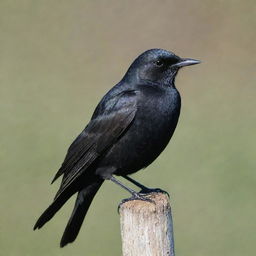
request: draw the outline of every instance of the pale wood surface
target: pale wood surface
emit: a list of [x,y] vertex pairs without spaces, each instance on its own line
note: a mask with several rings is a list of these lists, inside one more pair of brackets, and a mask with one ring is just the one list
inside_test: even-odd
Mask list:
[[148,202],[139,200],[129,201],[121,205],[120,210],[122,246],[123,256],[175,256],[174,250],[173,227],[171,209],[168,196],[162,193],[152,193],[146,197],[148,197],[155,202],[155,204]]

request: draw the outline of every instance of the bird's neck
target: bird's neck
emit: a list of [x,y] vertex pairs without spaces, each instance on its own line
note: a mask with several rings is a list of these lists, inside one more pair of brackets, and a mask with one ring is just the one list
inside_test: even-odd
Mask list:
[[176,74],[170,76],[162,80],[158,81],[153,81],[146,79],[144,79],[140,78],[139,73],[132,67],[130,67],[124,76],[121,81],[131,85],[138,84],[143,84],[147,83],[148,85],[164,87],[174,87],[175,89],[175,80]]

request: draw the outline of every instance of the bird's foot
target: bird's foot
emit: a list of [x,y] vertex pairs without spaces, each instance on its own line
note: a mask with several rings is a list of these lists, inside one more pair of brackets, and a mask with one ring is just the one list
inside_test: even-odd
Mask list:
[[139,200],[152,203],[154,204],[156,203],[152,200],[146,197],[145,196],[149,193],[142,193],[138,192],[140,193],[133,193],[131,197],[129,198],[123,199],[119,205],[118,206],[118,214],[120,209],[120,208],[122,205],[123,204],[130,201]]
[[170,199],[170,196],[168,192],[159,188],[148,188],[146,187],[142,189],[139,193],[139,194],[144,195],[146,195],[150,193],[161,193],[166,194]]

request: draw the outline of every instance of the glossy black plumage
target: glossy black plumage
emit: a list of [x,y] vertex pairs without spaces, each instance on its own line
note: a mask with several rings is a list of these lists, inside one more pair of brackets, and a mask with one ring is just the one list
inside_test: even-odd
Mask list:
[[154,161],[167,145],[176,127],[179,116],[181,103],[180,96],[174,84],[175,77],[180,67],[200,63],[191,59],[183,59],[170,52],[159,49],[153,49],[145,52],[138,57],[129,68],[123,79],[106,94],[100,102],[95,110],[91,120],[82,132],[71,145],[61,167],[55,176],[53,182],[63,174],[62,182],[53,202],[40,217],[33,229],[40,228],[51,219],[54,215],[73,194],[78,193],[74,209],[61,240],[61,247],[75,240],[87,211],[95,195],[105,179],[109,179],[114,175],[124,176],[135,172],[147,166]]

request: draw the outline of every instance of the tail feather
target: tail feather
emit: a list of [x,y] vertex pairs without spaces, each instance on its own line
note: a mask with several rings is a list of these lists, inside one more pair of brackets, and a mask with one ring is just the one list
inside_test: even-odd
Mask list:
[[38,229],[39,229],[53,217],[56,213],[66,202],[73,194],[77,192],[77,190],[71,189],[64,191],[59,197],[55,199],[51,205],[47,208],[39,218],[34,226],[33,230]]
[[81,190],[79,191],[75,204],[72,214],[66,227],[60,243],[60,247],[63,247],[69,243],[73,242],[76,238],[79,232],[84,219],[86,214],[93,199],[102,184],[104,180],[99,178],[96,178],[92,183]]

